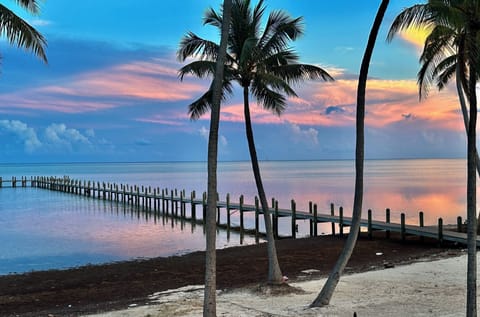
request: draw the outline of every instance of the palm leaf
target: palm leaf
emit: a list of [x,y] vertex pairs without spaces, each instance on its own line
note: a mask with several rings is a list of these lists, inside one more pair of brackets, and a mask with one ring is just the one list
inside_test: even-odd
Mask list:
[[[27,23],[27,22],[20,18],[7,8],[0,4],[0,35],[4,35],[11,45],[24,48],[33,52],[37,56],[45,62],[47,62],[47,59],[45,49],[47,45],[45,38],[34,28]],[[26,0],[20,2],[28,4]],[[32,3],[30,6],[34,6]]]
[[213,75],[215,71],[215,62],[213,61],[206,61],[201,60],[197,61],[194,61],[182,67],[179,71],[179,76],[180,80],[184,80],[183,79],[186,74],[190,74],[200,78],[203,78],[210,75]]
[[180,43],[180,47],[177,53],[177,57],[180,61],[184,61],[190,57],[197,57],[201,59],[216,60],[217,56],[218,49],[218,45],[214,42],[198,37],[195,33],[190,32],[184,37],[183,37]]

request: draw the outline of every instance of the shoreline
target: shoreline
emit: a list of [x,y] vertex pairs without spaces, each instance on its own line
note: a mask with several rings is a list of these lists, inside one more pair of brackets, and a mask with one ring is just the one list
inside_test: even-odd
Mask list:
[[[204,252],[196,252],[182,256],[88,266],[67,270],[35,272],[26,274],[0,277],[0,310],[7,316],[28,317],[51,314],[55,316],[76,316],[111,311],[128,308],[132,304],[145,304],[151,294],[192,285],[202,285],[204,270]],[[388,240],[384,239],[385,232],[377,232],[372,240],[368,239],[366,233],[361,234],[351,259],[344,274],[363,272],[410,263],[420,260],[453,257],[463,253],[462,249],[452,243],[440,247],[435,240],[427,239],[421,241],[415,237],[410,237],[404,242],[395,234]],[[345,241],[345,237],[333,236],[321,236],[316,238],[288,239],[277,240],[277,250],[283,274],[289,277],[289,283],[297,283],[304,270],[316,270],[308,276],[312,279],[324,278],[330,272]],[[223,249],[217,251],[217,289],[232,291],[244,288],[254,288],[264,284],[267,274],[268,262],[266,256],[266,244],[260,244]]]

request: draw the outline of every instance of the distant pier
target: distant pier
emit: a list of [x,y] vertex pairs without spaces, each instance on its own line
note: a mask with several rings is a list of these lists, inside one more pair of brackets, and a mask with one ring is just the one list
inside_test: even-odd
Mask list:
[[[146,213],[162,214],[180,218],[186,221],[199,222],[203,223],[207,207],[207,196],[205,192],[198,198],[194,190],[187,196],[185,190],[174,190],[137,186],[121,185],[101,182],[74,180],[67,176],[61,177],[53,177],[37,176],[6,179],[0,178],[0,189],[4,187],[32,187],[84,196],[134,206]],[[374,230],[383,230],[388,238],[391,232],[398,232],[403,240],[409,235],[436,239],[440,242],[449,241],[467,245],[467,235],[461,231],[463,225],[461,216],[457,218],[456,231],[450,230],[444,230],[443,219],[439,218],[436,226],[424,226],[423,212],[419,212],[419,225],[406,225],[405,220],[405,214],[401,213],[401,223],[390,223],[390,209],[385,210],[385,220],[372,220],[372,210],[367,210],[367,218],[361,220],[361,226],[367,228],[368,235],[371,239]],[[309,202],[309,211],[296,210],[296,201],[291,200],[291,205],[289,209],[278,208],[278,201],[272,198],[270,209],[275,237],[279,238],[278,224],[281,217],[289,217],[291,221],[291,238],[297,238],[297,220],[309,220],[309,236],[318,236],[317,223],[331,223],[331,234],[344,235],[344,228],[350,226],[353,218],[344,216],[343,208],[341,206],[336,215],[333,203],[328,213],[319,213],[316,204]],[[259,218],[263,213],[257,197],[254,205],[245,204],[243,194],[239,197],[238,202],[233,202],[228,193],[224,201],[217,200],[217,225],[228,230],[239,230],[241,235],[247,232],[254,234],[257,239],[265,233],[260,232]],[[244,214],[250,212],[255,214],[255,227],[252,231],[245,228]],[[238,212],[239,226],[232,226],[231,215]],[[224,221],[221,224],[221,216],[225,212]],[[480,241],[477,236],[477,245]]]

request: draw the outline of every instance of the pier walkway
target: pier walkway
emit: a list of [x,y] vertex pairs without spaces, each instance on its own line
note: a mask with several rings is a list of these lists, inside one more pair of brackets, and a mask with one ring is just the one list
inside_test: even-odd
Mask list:
[[[206,205],[206,192],[199,199],[193,190],[188,197],[184,191],[155,188],[113,184],[88,181],[73,180],[66,176],[64,177],[26,177],[7,179],[0,178],[0,189],[4,187],[33,187],[79,195],[135,206],[145,212],[161,213],[189,221],[201,222],[205,219]],[[437,239],[440,243],[444,241],[450,241],[467,245],[467,233],[460,232],[463,225],[461,216],[457,218],[457,230],[444,230],[443,221],[440,217],[436,226],[424,226],[423,213],[419,212],[419,225],[405,224],[405,214],[401,213],[401,223],[390,223],[390,210],[386,208],[385,221],[373,220],[371,209],[367,213],[367,218],[361,220],[361,226],[367,229],[370,237],[375,229],[385,231],[387,237],[393,232],[399,232],[403,240],[408,235],[412,235]],[[344,216],[342,206],[335,216],[333,203],[329,213],[318,213],[317,205],[309,202],[309,211],[302,211],[296,210],[296,202],[292,200],[290,209],[278,208],[278,202],[274,198],[269,209],[272,216],[274,235],[278,239],[278,219],[282,217],[289,217],[291,221],[291,237],[296,238],[298,220],[308,220],[310,224],[310,236],[318,236],[317,223],[331,223],[331,233],[343,235],[344,228],[350,226],[353,218]],[[237,202],[232,202],[228,193],[226,199],[217,201],[217,224],[228,229],[238,229],[242,235],[246,230],[244,220],[244,214],[250,212],[255,213],[255,226],[254,233],[257,237],[261,234],[259,217],[262,213],[258,199],[255,197],[255,205],[245,204],[243,194]],[[240,225],[236,227],[232,227],[231,214],[238,212]],[[226,223],[220,223],[221,212],[226,212]],[[201,208],[201,217],[197,213],[197,206]],[[480,245],[480,240],[477,235],[477,245]]]

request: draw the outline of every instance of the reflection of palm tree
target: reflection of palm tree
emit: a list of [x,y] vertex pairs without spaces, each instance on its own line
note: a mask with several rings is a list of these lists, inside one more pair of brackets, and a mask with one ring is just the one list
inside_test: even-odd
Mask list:
[[[0,34],[5,36],[11,45],[24,48],[31,51],[45,62],[47,62],[47,58],[45,53],[46,41],[44,37],[34,28],[2,4],[0,4]],[[39,6],[37,0],[16,0],[17,4],[23,7],[29,12],[33,14],[39,14]]]
[[467,316],[476,316],[476,237],[477,233],[476,200],[476,134],[477,109],[476,86],[478,75],[477,68],[479,64],[478,48],[480,29],[480,0],[430,0],[425,4],[419,4],[406,9],[395,19],[389,32],[389,40],[399,31],[412,27],[426,27],[432,29],[426,40],[421,59],[422,66],[418,75],[418,80],[420,87],[420,95],[427,90],[428,86],[435,82],[438,88],[442,90],[453,76],[457,76],[459,97],[462,98],[465,89],[470,108],[468,116],[464,111],[464,120],[468,122],[467,135],[468,148],[467,153],[467,233],[468,255],[467,290]]
[[[264,217],[267,236],[269,265],[268,282],[273,283],[282,283],[282,275],[277,259],[272,227],[268,204],[262,182],[254,140],[250,114],[249,93],[256,97],[260,105],[278,115],[286,109],[286,99],[283,94],[290,96],[297,96],[290,85],[308,79],[334,80],[323,68],[311,65],[297,63],[299,58],[297,54],[288,46],[288,42],[296,39],[302,32],[302,18],[292,18],[282,11],[275,11],[270,14],[262,34],[261,23],[265,8],[262,0],[251,10],[250,5],[250,0],[234,0],[232,7],[232,18],[225,67],[224,92],[223,96],[232,92],[232,82],[236,81],[243,89],[244,109],[246,132],[253,171]],[[180,69],[180,78],[187,74],[203,77],[212,74],[218,46],[212,42],[201,38],[190,32],[182,41],[178,53],[179,58],[182,62],[189,57],[199,57],[199,60],[190,63]],[[208,111],[211,101],[212,92],[210,88],[206,93],[189,106],[191,118],[196,119]],[[220,27],[223,16],[212,9],[205,14],[204,23]]]
[[212,85],[212,105],[209,136],[208,151],[208,185],[207,212],[205,221],[206,231],[206,250],[205,273],[205,284],[203,316],[216,316],[216,226],[217,182],[218,132],[219,123],[223,76],[230,21],[232,0],[224,0],[223,6],[224,20],[221,27],[221,37],[217,61],[216,60],[214,79]]
[[320,293],[310,306],[317,307],[328,305],[333,295],[335,289],[355,247],[360,228],[363,198],[363,181],[364,159],[364,130],[366,85],[367,81],[369,67],[379,29],[390,0],[382,0],[373,24],[363,58],[360,71],[357,92],[356,138],[356,144],[355,167],[356,171],[354,201],[352,216],[352,222],[347,240],[343,249],[334,267]]

